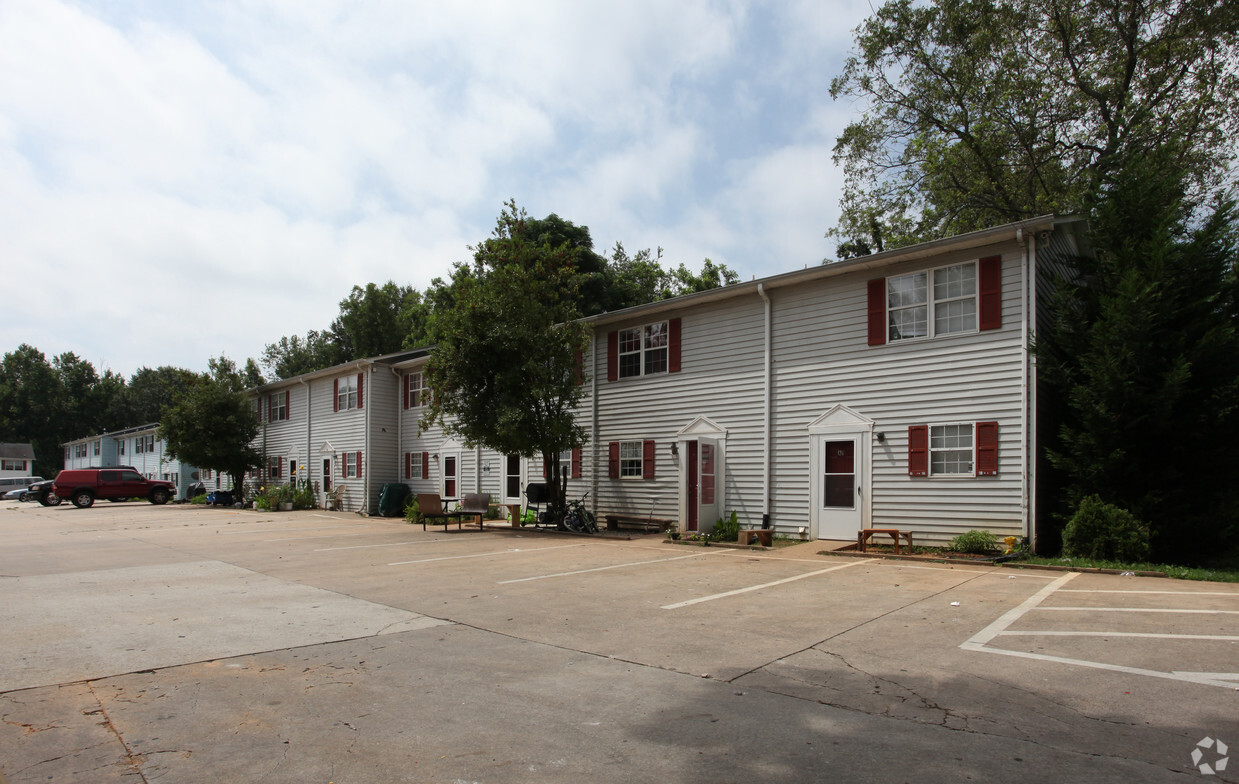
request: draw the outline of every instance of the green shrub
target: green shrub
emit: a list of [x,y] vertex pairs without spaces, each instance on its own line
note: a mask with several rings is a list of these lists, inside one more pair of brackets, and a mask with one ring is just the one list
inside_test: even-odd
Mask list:
[[972,554],[987,555],[998,551],[998,539],[994,534],[988,531],[973,529],[952,539],[947,548],[957,552]]
[[416,523],[420,522],[420,514],[418,502],[416,494],[412,493],[405,497],[404,506],[404,518],[407,523]]
[[734,510],[728,519],[721,518],[717,521],[709,535],[710,540],[715,541],[729,541],[734,542],[738,539],[739,529],[738,514]]
[[1067,556],[1137,563],[1147,561],[1150,556],[1149,529],[1126,510],[1103,502],[1097,495],[1084,498],[1063,531],[1063,553]]

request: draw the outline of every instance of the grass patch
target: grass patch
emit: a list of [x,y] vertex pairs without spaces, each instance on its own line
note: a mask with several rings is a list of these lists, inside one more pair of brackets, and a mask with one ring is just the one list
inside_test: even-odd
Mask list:
[[1192,567],[1166,564],[1134,563],[1075,557],[1047,557],[1027,556],[1010,563],[1022,564],[1060,566],[1072,568],[1092,568],[1122,571],[1162,573],[1172,578],[1189,580],[1239,583],[1239,565],[1229,564],[1211,567]]

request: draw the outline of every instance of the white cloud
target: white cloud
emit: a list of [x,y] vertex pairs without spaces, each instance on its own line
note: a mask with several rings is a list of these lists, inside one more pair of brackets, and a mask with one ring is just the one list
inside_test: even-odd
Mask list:
[[829,103],[828,86],[868,5],[834,0],[831,4],[636,0],[623,3],[233,0],[219,5],[8,0],[0,6],[0,227],[2,272],[57,280],[47,297],[22,297],[0,316],[8,352],[24,340],[52,355],[69,349],[127,375],[143,364],[204,368],[208,357],[223,352],[240,361],[279,337],[329,325],[351,285],[390,280],[423,288],[488,233],[504,200],[511,196],[537,216],[552,212],[590,227],[600,251],[621,239],[631,250],[663,244],[672,265],[712,257],[748,275],[774,273],[828,254],[822,236],[836,208],[839,181],[828,152],[847,117]]

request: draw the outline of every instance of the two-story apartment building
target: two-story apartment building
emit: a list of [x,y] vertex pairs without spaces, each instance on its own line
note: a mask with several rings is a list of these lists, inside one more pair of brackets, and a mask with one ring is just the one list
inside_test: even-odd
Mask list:
[[[806,538],[851,539],[860,527],[896,527],[917,532],[918,540],[940,543],[970,528],[1032,538],[1036,532],[1037,378],[1029,344],[1041,316],[1038,309],[1055,277],[1081,248],[1079,220],[1048,216],[883,253],[809,268],[591,318],[595,337],[586,362],[588,393],[579,414],[592,436],[587,446],[563,456],[572,473],[571,494],[588,492],[595,511],[677,519],[685,530],[701,530],[734,511],[747,526],[768,521],[779,533]],[[264,482],[307,477],[323,490],[347,484],[345,508],[374,513],[382,484],[395,481],[448,497],[485,491],[497,502],[518,502],[527,483],[542,479],[541,461],[501,455],[455,442],[437,427],[421,430],[428,348],[343,365],[264,386],[255,392],[263,428]]]
[[177,498],[185,498],[190,486],[200,478],[196,467],[182,462],[167,453],[167,442],[157,437],[158,423],[152,423],[122,430],[80,438],[64,443],[64,468],[69,469],[120,466],[131,466],[146,478],[172,481],[177,487]]

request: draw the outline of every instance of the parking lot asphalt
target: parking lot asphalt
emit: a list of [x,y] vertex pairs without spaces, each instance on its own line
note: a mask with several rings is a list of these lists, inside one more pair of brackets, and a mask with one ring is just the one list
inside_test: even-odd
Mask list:
[[325,512],[266,513],[133,502],[82,509],[9,503],[0,509],[0,782],[481,782],[1134,781],[1239,781],[1239,688],[1239,585],[828,556],[819,542],[766,551],[678,546],[654,537],[607,539],[508,529],[425,530],[396,521]]

